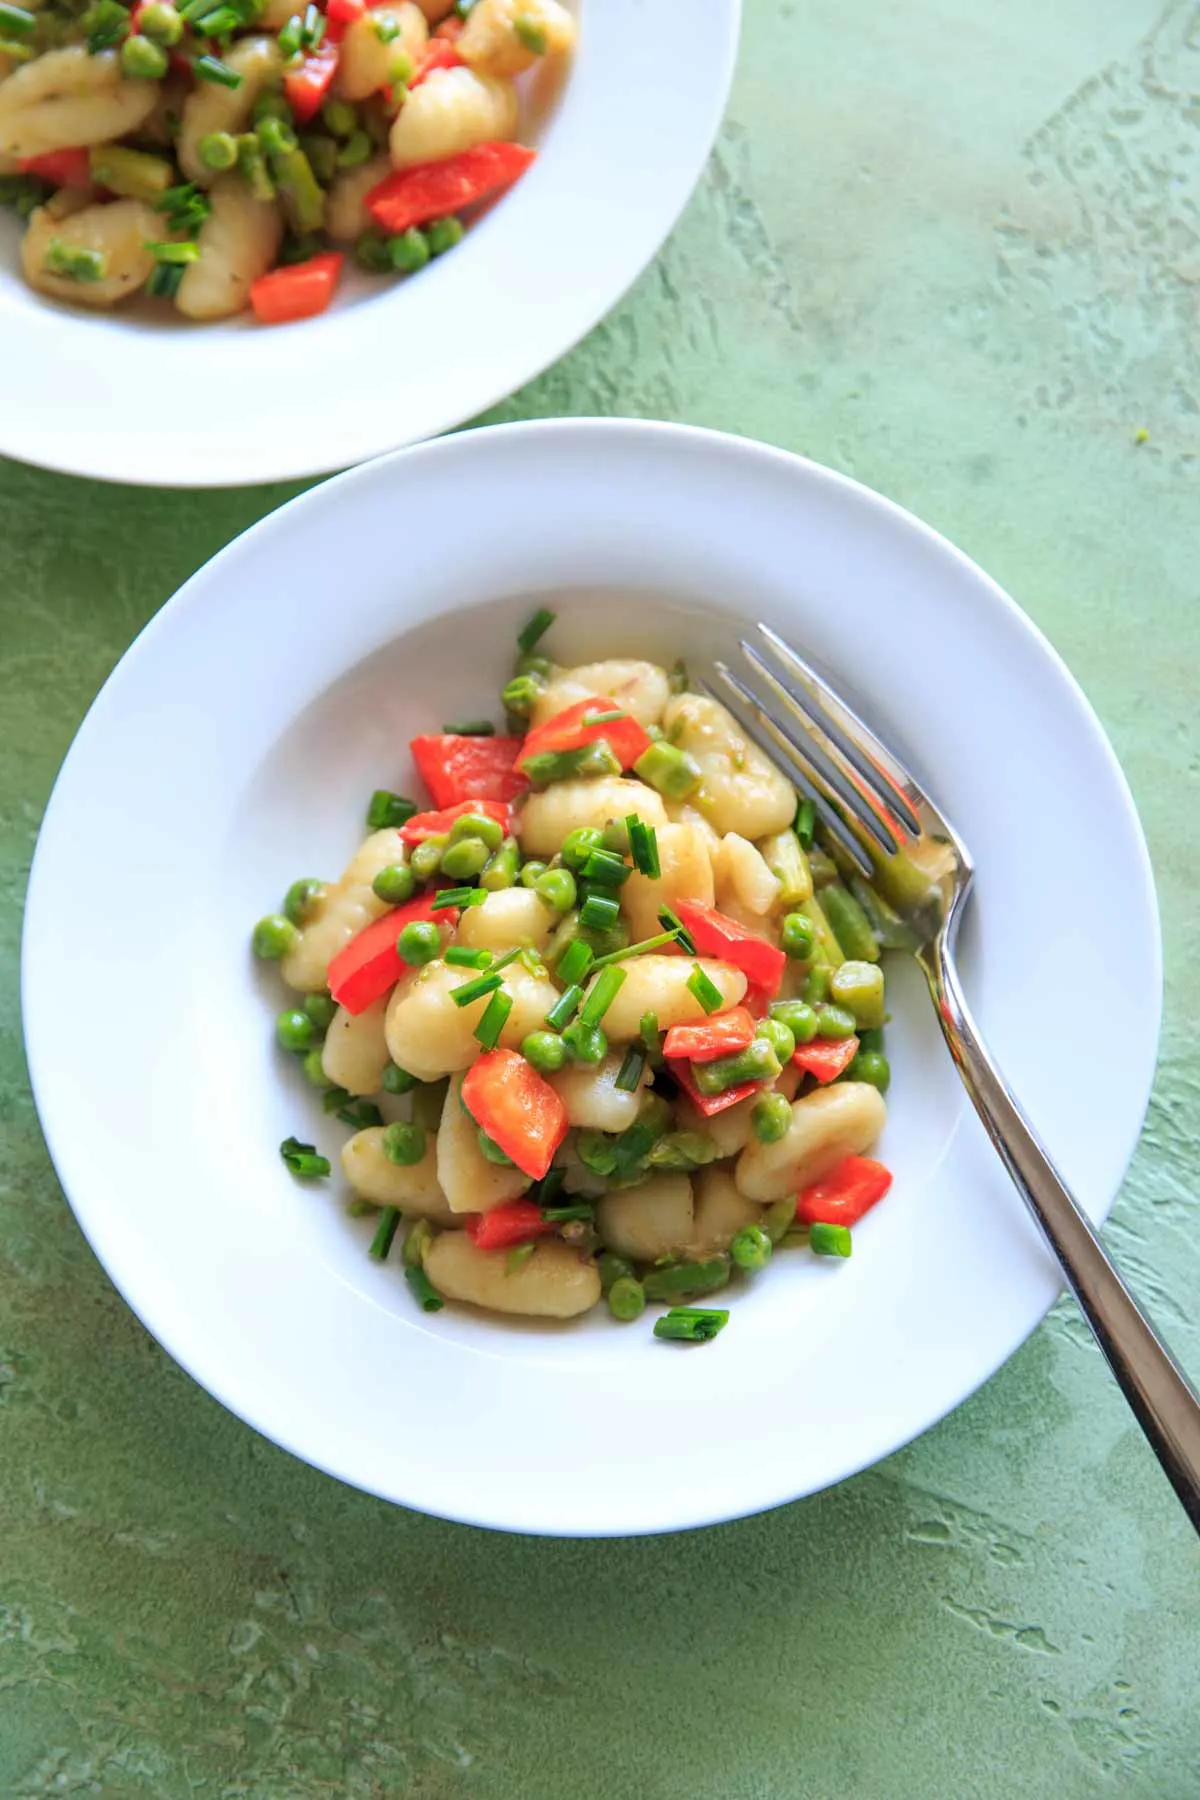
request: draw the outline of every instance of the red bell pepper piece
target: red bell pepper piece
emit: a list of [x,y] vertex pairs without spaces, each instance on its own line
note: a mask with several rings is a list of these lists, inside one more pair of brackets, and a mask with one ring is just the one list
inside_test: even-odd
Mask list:
[[467,1233],[481,1250],[505,1249],[528,1242],[554,1231],[554,1223],[544,1219],[538,1206],[533,1201],[518,1199],[498,1206],[487,1214],[469,1216],[466,1225]]
[[367,14],[366,0],[328,0],[326,11],[327,32],[326,41],[336,44],[340,43],[348,28]]
[[845,1071],[858,1051],[860,1041],[856,1035],[842,1040],[828,1040],[816,1039],[797,1047],[792,1058],[793,1064],[807,1074],[812,1074],[821,1085],[829,1084]]
[[625,770],[629,768],[653,742],[642,726],[628,713],[621,719],[587,725],[583,722],[587,715],[608,713],[619,709],[618,702],[603,697],[591,696],[558,713],[544,724],[534,728],[527,734],[521,754],[522,765],[533,756],[549,752],[563,752],[579,749],[602,738],[607,742]]
[[421,85],[436,69],[447,69],[462,65],[463,60],[452,41],[438,34],[429,40],[420,53],[420,59],[413,75],[407,84],[410,91]]
[[293,112],[297,124],[304,125],[315,116],[325,101],[337,69],[340,51],[337,42],[326,39],[318,49],[307,54],[300,66],[285,72],[283,85],[285,97]]
[[512,142],[489,142],[436,162],[415,165],[392,173],[366,194],[366,207],[379,226],[388,234],[400,234],[412,227],[454,214],[512,183],[535,159],[536,151]]
[[679,900],[675,909],[694,941],[699,954],[729,963],[743,971],[750,982],[772,998],[778,991],[786,963],[784,952],[714,908],[693,900]]
[[437,807],[450,807],[463,800],[512,801],[529,786],[515,765],[524,739],[510,736],[480,737],[450,733],[419,736],[411,741],[410,748],[418,770]]
[[417,813],[400,828],[401,840],[411,844],[420,843],[433,836],[448,832],[453,823],[461,816],[471,813],[487,817],[500,824],[507,835],[510,822],[510,810],[506,803],[487,800],[465,800],[440,810]]
[[409,922],[426,920],[451,924],[458,915],[450,908],[435,913],[436,894],[425,894],[387,912],[354,936],[331,960],[328,971],[328,984],[332,998],[356,1016],[389,991],[408,969],[396,946],[399,934]]
[[19,159],[18,167],[21,172],[33,175],[61,187],[87,188],[92,185],[89,151],[84,147],[71,147],[43,153],[29,158]]
[[536,1180],[544,1177],[568,1129],[566,1109],[555,1089],[515,1050],[502,1048],[484,1053],[465,1074],[461,1091],[462,1102],[476,1123],[525,1174]]
[[465,25],[465,20],[457,14],[451,14],[438,25],[433,35],[436,39],[454,42],[461,34]]
[[725,1012],[713,1015],[701,1023],[677,1025],[667,1029],[662,1050],[667,1058],[681,1058],[691,1062],[706,1063],[748,1047],[755,1037],[755,1022],[746,1008],[736,1007]]
[[332,299],[343,261],[342,252],[324,252],[303,262],[274,269],[255,280],[250,287],[251,306],[260,322],[271,324],[295,321],[315,316],[325,310]]
[[825,1223],[853,1226],[888,1192],[893,1180],[892,1172],[879,1161],[859,1155],[848,1155],[821,1179],[801,1190],[797,1200],[796,1219],[799,1224]]
[[741,1084],[716,1095],[702,1094],[695,1083],[689,1059],[668,1060],[668,1068],[695,1107],[704,1117],[712,1117],[765,1088],[768,1084],[764,1080]]

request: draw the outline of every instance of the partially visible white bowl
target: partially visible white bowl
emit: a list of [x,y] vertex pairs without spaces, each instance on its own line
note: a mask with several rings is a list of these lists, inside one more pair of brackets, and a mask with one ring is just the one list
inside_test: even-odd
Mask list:
[[[248,927],[297,876],[338,871],[357,840],[369,791],[409,783],[408,736],[491,708],[521,619],[538,600],[560,608],[552,646],[561,656],[645,651],[702,665],[748,619],[767,618],[845,684],[927,779],[975,855],[979,879],[964,974],[980,1024],[1091,1217],[1104,1218],[1137,1138],[1152,1077],[1159,1020],[1159,931],[1147,855],[1128,791],[1099,725],[1063,666],[1024,615],[971,563],[913,517],[842,477],[754,443],[670,426],[577,420],[472,432],[402,453],[316,488],[252,529],[193,578],[128,651],[87,717],[59,777],[34,858],[23,947],[27,1052],[47,1141],[78,1218],[114,1281],[161,1343],[228,1407],[296,1454],[354,1484],[420,1509],[485,1525],[556,1534],[634,1533],[696,1525],[780,1503],[832,1483],[899,1446],[964,1398],[1019,1345],[1057,1293],[1057,1275],[962,1094],[912,965],[893,970],[890,1116],[882,1152],[897,1173],[893,1195],[860,1226],[849,1264],[783,1255],[733,1303],[731,1324],[712,1345],[684,1350],[596,1313],[570,1329],[518,1325],[449,1309],[428,1319],[416,1311],[396,1268],[367,1260],[365,1222],[349,1220],[327,1185],[294,1183],[276,1153],[286,1134],[338,1144],[295,1067],[272,1047],[273,982],[248,956]],[[79,1029],[79,984],[100,970],[110,999],[99,1035]],[[1112,919],[1121,920],[1122,1031],[1111,1034]],[[1104,907],[1089,882],[1103,845]]]
[[19,226],[12,214],[0,214],[0,329],[6,346],[0,453],[63,472],[122,482],[211,488],[301,477],[343,467],[458,426],[533,378],[584,336],[630,287],[670,232],[704,166],[724,110],[736,56],[741,0],[583,0],[579,45],[560,97],[533,93],[521,137],[540,146],[539,162],[470,230],[461,245],[410,281],[371,279],[349,270],[340,300],[328,314],[293,326],[260,328],[248,317],[209,326],[59,306],[29,291],[18,272]]

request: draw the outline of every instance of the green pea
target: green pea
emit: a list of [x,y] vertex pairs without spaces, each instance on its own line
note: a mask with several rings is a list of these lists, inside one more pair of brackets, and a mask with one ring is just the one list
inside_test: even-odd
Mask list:
[[321,992],[312,992],[305,996],[302,1007],[316,1027],[322,1031],[326,1031],[336,1015],[337,1005],[328,994]]
[[420,1085],[418,1079],[400,1066],[391,1063],[384,1071],[380,1085],[384,1091],[394,1095],[405,1095]]
[[817,1035],[818,1023],[814,1009],[804,1001],[790,1000],[772,1003],[768,1016],[781,1022],[791,1033],[796,1044],[808,1043]]
[[389,865],[379,872],[372,883],[373,891],[378,898],[390,904],[403,904],[412,898],[416,883],[412,869],[406,864],[398,863]]
[[852,1060],[846,1072],[846,1079],[866,1083],[877,1088],[880,1093],[886,1093],[890,1084],[890,1065],[888,1059],[882,1052],[872,1051],[860,1052]]
[[520,874],[520,882],[525,888],[535,889],[537,882],[547,869],[547,864],[543,861],[532,859],[523,865]]
[[608,1305],[614,1317],[622,1322],[631,1322],[637,1319],[645,1309],[646,1297],[644,1288],[640,1282],[629,1276],[623,1276],[614,1281],[607,1294]]
[[561,1037],[555,1032],[546,1029],[532,1032],[520,1044],[521,1053],[534,1069],[542,1075],[551,1075],[562,1069],[567,1059],[567,1049]]
[[328,1089],[331,1085],[323,1067],[323,1051],[319,1048],[314,1048],[304,1055],[302,1063],[303,1073],[311,1085],[318,1089]]
[[852,1014],[840,1007],[827,1003],[821,1003],[816,1009],[818,1024],[818,1037],[829,1040],[844,1040],[855,1035],[856,1022]]
[[303,878],[291,883],[284,900],[283,912],[294,926],[303,926],[309,921],[323,892],[323,884],[314,878]]
[[815,941],[815,931],[811,922],[803,913],[793,912],[784,917],[781,928],[781,946],[788,957],[795,960],[808,960],[812,957]]
[[635,1277],[635,1271],[633,1265],[625,1259],[610,1251],[604,1251],[599,1257],[597,1265],[601,1280],[603,1292],[607,1293],[618,1279],[631,1279]]
[[314,1046],[320,1034],[318,1029],[306,1011],[298,1009],[284,1009],[277,1015],[275,1025],[277,1041],[284,1050],[299,1054],[307,1051]]
[[279,92],[263,93],[255,102],[252,111],[252,121],[257,124],[268,118],[276,118],[288,123],[293,122],[293,113],[289,104]]
[[437,926],[430,921],[410,921],[400,932],[397,942],[398,953],[403,961],[412,966],[421,966],[430,962],[438,956],[441,948],[441,935]]
[[594,851],[603,848],[603,831],[592,827],[579,827],[569,832],[562,845],[561,850],[562,859],[567,868],[579,873],[590,854]]
[[884,1032],[882,1028],[861,1028],[859,1034],[861,1052],[883,1052],[885,1047],[884,1038]]
[[410,856],[410,866],[416,879],[420,881],[428,880],[438,872],[443,854],[448,844],[448,834],[435,834],[414,846]]
[[497,821],[486,815],[477,813],[468,813],[455,820],[449,833],[449,842],[452,847],[464,839],[481,839],[491,853],[499,848],[504,838],[503,828]]
[[466,837],[457,842],[451,843],[442,854],[440,865],[442,874],[454,880],[472,880],[481,874],[490,856],[488,845],[479,837]]
[[460,220],[452,215],[435,221],[426,228],[431,256],[439,256],[460,242],[464,234],[464,228]]
[[322,108],[321,118],[327,130],[334,136],[340,138],[348,138],[358,129],[358,116],[355,106],[340,100],[330,100]]
[[885,981],[883,971],[877,964],[863,960],[847,960],[834,971],[830,980],[830,999],[851,1013],[860,1028],[881,1029],[885,1019]]
[[585,1066],[592,1067],[602,1062],[608,1051],[608,1041],[605,1033],[599,1026],[589,1027],[582,1024],[580,1020],[576,1019],[566,1026],[562,1034],[562,1040],[567,1050],[574,1059]]
[[479,884],[491,893],[515,886],[519,865],[519,848],[515,838],[506,838],[492,855],[479,878]]
[[371,137],[365,130],[355,130],[342,145],[336,154],[336,164],[338,168],[349,169],[360,167],[370,160],[374,147]]
[[793,1033],[785,1022],[777,1016],[768,1016],[759,1023],[756,1029],[756,1035],[765,1039],[770,1043],[781,1066],[787,1065],[794,1053],[796,1046],[796,1041]]
[[280,960],[296,945],[299,933],[289,919],[280,915],[269,915],[257,921],[252,934],[252,948],[255,956],[264,960]]
[[741,1228],[734,1236],[730,1245],[730,1253],[735,1264],[746,1271],[757,1271],[765,1267],[771,1258],[773,1247],[769,1233],[761,1226],[752,1224]]
[[354,255],[359,265],[370,273],[378,274],[391,273],[392,267],[387,240],[383,234],[373,229],[368,229],[355,240]]
[[388,238],[388,250],[392,267],[399,272],[407,274],[415,273],[424,267],[430,259],[430,250],[428,240],[423,231],[415,226],[403,233]]
[[425,1155],[427,1142],[426,1133],[421,1125],[414,1123],[394,1123],[385,1129],[380,1145],[387,1159],[397,1166],[410,1167],[420,1162]]
[[575,904],[577,896],[577,884],[568,868],[549,869],[537,880],[534,890],[542,900],[560,914],[568,913]]
[[784,1094],[773,1092],[761,1096],[754,1104],[751,1114],[751,1124],[754,1135],[758,1142],[767,1145],[779,1142],[786,1134],[792,1122],[791,1107]]
[[179,43],[183,34],[183,22],[174,6],[166,3],[162,0],[152,0],[151,4],[141,9],[138,22],[141,33],[155,42],[169,48]]
[[128,76],[136,79],[159,80],[166,74],[169,62],[166,50],[146,36],[136,32],[125,39],[120,51],[121,71]]

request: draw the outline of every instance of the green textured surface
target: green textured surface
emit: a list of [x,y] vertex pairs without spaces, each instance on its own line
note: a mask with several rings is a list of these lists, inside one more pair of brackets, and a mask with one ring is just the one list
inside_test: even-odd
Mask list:
[[[413,1796],[420,1800],[566,1800],[573,1796],[890,1800],[1200,1794],[1197,1547],[1076,1316],[1065,1303],[984,1391],[923,1440],[836,1491],[755,1521],[667,1540],[580,1544],[503,1539],[389,1510],[297,1464],[226,1415],[150,1342],[97,1268],[55,1186],[24,1081],[15,998],[20,898],[38,823],[59,760],[96,687],[141,625],[186,575],[284,491],[199,497],[105,489],[11,466],[0,469],[0,1134],[0,1795]],[[625,411],[711,424],[805,451],[909,505],[969,551],[1020,599],[1067,658],[1103,718],[1132,781],[1158,870],[1167,952],[1167,1033],[1148,1131],[1107,1236],[1192,1372],[1200,1372],[1194,1182],[1198,1082],[1200,779],[1197,453],[1200,449],[1200,12],[1133,0],[1016,0],[997,10],[958,0],[751,0],[731,116],[699,194],[659,262],[593,338],[496,416]],[[80,969],[80,1020],[104,1053],[104,972]]]

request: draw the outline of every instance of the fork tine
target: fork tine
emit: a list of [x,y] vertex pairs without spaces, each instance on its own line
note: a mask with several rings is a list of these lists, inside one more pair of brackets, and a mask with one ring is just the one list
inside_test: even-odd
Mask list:
[[[801,788],[811,797],[826,827],[837,837],[864,876],[870,880],[874,869],[856,829],[863,814],[869,811],[859,797],[856,807],[845,799],[841,791],[847,784],[809,732],[804,732],[802,746],[792,740],[759,698],[723,661],[716,660],[713,665],[729,692],[719,697],[750,736],[771,759],[783,761]],[[861,828],[863,838],[868,834],[865,822]],[[843,808],[852,812],[848,821]],[[877,832],[881,831],[878,821],[874,821]]]
[[[770,627],[760,621],[758,629],[778,660],[800,680],[800,690],[774,677],[811,723],[815,724],[842,759],[866,782],[873,793],[915,838],[920,836],[923,828],[917,807],[927,800],[917,781],[897,756],[870,729],[843,698],[792,647]],[[760,655],[743,640],[740,648],[765,675],[770,673]]]

